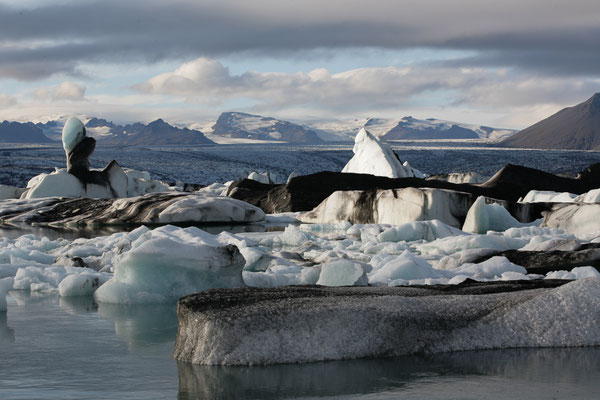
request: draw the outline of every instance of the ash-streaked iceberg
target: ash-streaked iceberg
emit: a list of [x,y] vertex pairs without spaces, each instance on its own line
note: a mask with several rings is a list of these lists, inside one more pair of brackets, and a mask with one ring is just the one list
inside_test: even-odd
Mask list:
[[178,306],[179,329],[173,354],[176,359],[197,364],[222,365],[246,365],[311,362],[316,361],[395,356],[408,354],[519,347],[600,346],[600,278],[588,278],[553,288],[542,284],[538,289],[515,291],[529,286],[500,285],[498,291],[481,290],[481,286],[458,288],[450,293],[444,289],[390,288],[286,288],[263,290],[249,288],[206,292],[182,298]]

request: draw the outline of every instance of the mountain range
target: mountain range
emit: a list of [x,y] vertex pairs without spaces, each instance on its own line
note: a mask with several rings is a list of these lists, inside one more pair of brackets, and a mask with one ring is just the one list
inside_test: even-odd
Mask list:
[[35,124],[31,122],[24,123],[4,121],[0,124],[0,143],[52,143],[53,141],[46,136],[44,134],[43,130]]
[[[484,139],[502,140],[501,145],[512,147],[581,149],[600,149],[600,94],[596,94],[586,102],[564,109],[552,116],[517,133],[513,130],[433,119],[417,119],[409,116],[398,119],[373,118],[346,120],[322,120],[296,123],[269,117],[239,112],[223,112],[213,125],[196,129],[178,127],[159,119],[146,124],[139,122],[121,125],[101,118],[84,118],[88,135],[97,139],[99,145],[198,145],[252,141],[259,142],[320,143],[324,141],[352,141],[362,126],[375,136],[388,140]],[[3,121],[0,125],[0,143],[48,143],[61,140],[61,133],[66,117],[42,123]]]
[[[431,118],[423,120],[407,116],[398,121],[391,120],[388,124],[391,122],[392,127],[380,136],[387,140],[414,140],[437,139],[497,139],[515,134],[515,130],[492,128],[492,127],[460,123],[435,119]],[[371,119],[364,125],[368,130],[370,125],[377,125],[381,124],[380,119]]]
[[315,131],[305,126],[286,121],[273,118],[239,112],[224,112],[219,117],[216,122],[212,127],[212,134],[223,137],[273,141],[280,141],[294,143],[319,143],[323,141]]
[[86,122],[86,129],[89,135],[96,138],[99,144],[122,145],[195,145],[214,144],[214,142],[204,136],[201,131],[184,128],[179,128],[167,123],[163,119],[158,119],[147,124],[140,123],[140,122],[124,125],[118,125],[104,119],[93,118]]
[[510,147],[552,149],[595,150],[600,150],[600,93],[596,93],[586,101],[571,107],[565,108],[545,119],[521,131],[501,142],[500,145]]

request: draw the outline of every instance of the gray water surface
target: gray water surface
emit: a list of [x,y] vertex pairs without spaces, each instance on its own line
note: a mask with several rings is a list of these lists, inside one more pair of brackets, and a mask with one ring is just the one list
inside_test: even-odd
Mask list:
[[21,291],[11,291],[9,297],[8,312],[0,314],[0,399],[171,399],[299,399],[320,398],[343,399],[553,399],[600,399],[600,348],[540,349],[515,349],[463,352],[402,357],[379,360],[354,360],[306,364],[244,367],[200,366],[177,362],[171,356],[177,325],[174,305],[132,306],[97,304],[90,298],[60,298],[56,294],[34,295]]

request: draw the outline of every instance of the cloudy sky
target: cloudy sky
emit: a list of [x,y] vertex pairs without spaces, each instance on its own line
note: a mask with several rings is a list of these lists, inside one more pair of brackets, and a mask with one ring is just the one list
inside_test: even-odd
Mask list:
[[221,111],[237,110],[290,119],[393,117],[437,118],[515,128],[524,127],[565,107],[585,100],[600,89],[600,6],[597,0],[367,0],[189,0],[115,0],[0,0],[0,120],[35,120],[67,114],[84,114],[103,117],[119,122],[147,121],[160,116],[177,124],[214,120]]

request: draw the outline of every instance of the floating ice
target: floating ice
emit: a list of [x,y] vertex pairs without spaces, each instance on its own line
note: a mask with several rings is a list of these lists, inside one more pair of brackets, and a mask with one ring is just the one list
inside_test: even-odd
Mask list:
[[599,189],[595,189],[581,195],[577,196],[574,200],[575,202],[586,203],[600,203],[600,187]]
[[410,241],[421,240],[432,241],[436,239],[450,236],[465,235],[463,231],[445,224],[438,220],[433,220],[429,221],[419,221],[391,227],[382,232],[377,237],[378,242],[387,242]]
[[339,223],[345,221],[349,221],[353,223],[373,223],[398,225],[414,221],[431,220],[437,219],[446,224],[459,228],[463,219],[472,203],[472,196],[467,193],[448,190],[428,188],[409,188],[400,189],[378,190],[374,194],[366,191],[335,191],[314,209],[299,217],[301,221],[309,223]]
[[476,172],[467,172],[463,173],[457,172],[447,174],[430,176],[429,179],[446,181],[450,183],[461,184],[467,183],[472,184],[478,184],[483,183],[488,179]]
[[100,302],[113,303],[162,303],[172,301],[184,295],[211,288],[244,286],[241,273],[245,263],[236,246],[221,244],[216,237],[197,228],[187,228],[183,229],[171,226],[165,226],[144,233],[131,244],[131,249],[114,269],[114,277],[95,291],[95,299]]
[[20,197],[21,195],[25,190],[24,188],[20,188],[12,186],[0,184],[0,200],[7,199],[16,199]]
[[80,296],[91,296],[97,289],[111,278],[112,274],[97,272],[87,271],[76,274],[72,274],[65,277],[58,286],[59,295],[63,297]]
[[314,236],[307,232],[302,231],[297,227],[293,225],[288,225],[285,229],[283,233],[277,236],[273,240],[273,244],[278,244],[290,246],[299,246],[307,242],[312,242],[315,240]]
[[303,362],[403,355],[407,354],[518,347],[581,346],[600,346],[600,278],[589,278],[569,283],[557,288],[498,293],[487,295],[432,295],[423,290],[406,288],[329,288],[320,290],[297,288],[281,289],[268,292],[273,298],[253,302],[252,291],[227,292],[230,307],[218,301],[217,294],[201,294],[180,300],[178,311],[180,324],[174,351],[175,359],[200,364],[236,364],[243,365]]
[[367,264],[346,260],[339,260],[333,262],[322,264],[319,279],[316,283],[317,285],[330,286],[363,286],[368,284],[367,274],[372,268]]
[[578,234],[583,234],[595,232],[600,232],[600,204],[589,204],[575,203],[560,206],[545,214],[544,220],[541,226],[562,229],[568,232]]
[[243,271],[243,277],[244,281],[247,286],[263,288],[268,288],[293,285],[314,285],[319,278],[321,269],[320,266],[308,267],[301,267],[297,265],[291,265],[274,265],[264,272],[259,272]]
[[496,256],[477,264],[467,263],[452,271],[452,272],[458,275],[469,277],[476,280],[490,280],[499,279],[506,280],[511,275],[507,273],[518,273],[518,279],[526,279],[521,277],[523,277],[527,274],[527,270],[521,266],[512,263],[505,257]]
[[546,279],[565,279],[572,280],[590,278],[600,278],[600,273],[596,268],[589,266],[585,266],[581,267],[577,267],[573,268],[570,272],[562,270],[560,271],[553,271],[546,274]]
[[[78,178],[71,174],[67,173],[66,169],[61,169],[49,174],[42,174],[33,178],[38,183],[34,183],[28,191],[24,193],[23,198],[28,199],[57,196],[66,197],[84,197],[86,190],[83,184]],[[112,197],[107,190],[102,197]]]
[[406,251],[399,256],[389,256],[384,253],[381,258],[377,257],[372,260],[373,270],[368,275],[369,283],[377,285],[390,285],[390,286],[407,284],[411,280],[431,278],[441,278],[445,277],[443,271],[436,270],[425,260]]
[[62,135],[63,149],[64,147],[67,157],[80,142],[86,137],[86,133],[84,125],[78,118],[74,117],[70,117],[66,122],[63,128]]
[[360,173],[393,178],[399,178],[419,176],[424,176],[421,172],[409,166],[403,166],[398,157],[388,145],[372,135],[363,128],[356,135],[353,149],[354,155],[351,160],[347,163],[341,172],[352,173]]
[[493,249],[499,251],[514,249],[518,249],[524,246],[529,242],[530,238],[513,238],[500,235],[493,235],[476,235],[456,236],[448,237],[429,242],[414,245],[415,249],[420,253],[424,255],[447,256],[462,251],[472,249]]
[[7,303],[6,298],[8,291],[12,289],[13,287],[13,278],[11,277],[8,277],[0,279],[0,312],[3,312],[7,310]]
[[484,196],[480,196],[472,205],[467,214],[462,230],[466,232],[485,234],[488,231],[504,231],[510,228],[523,226],[524,224],[515,219],[505,208],[498,204],[487,204]]
[[257,222],[265,220],[265,213],[259,208],[239,200],[227,197],[204,196],[197,194],[197,195],[182,197],[174,201],[158,214],[158,223],[188,222],[192,221],[197,222]]
[[124,171],[114,162],[106,172],[109,184],[105,185],[90,183],[85,184],[75,176],[67,172],[67,169],[59,169],[49,174],[41,174],[31,179],[27,185],[29,190],[22,194],[22,199],[30,199],[48,197],[79,197],[98,198],[129,197],[140,196],[149,193],[157,193],[169,191],[169,187],[165,184],[159,181],[137,177],[144,177],[148,174],[147,172],[131,170]]
[[549,191],[530,190],[525,197],[519,200],[520,203],[536,203],[540,202],[549,203],[568,203],[576,201],[577,196],[578,195],[566,192],[561,193]]
[[270,184],[274,183],[271,180],[270,175],[268,172],[264,173],[260,173],[253,171],[248,175],[248,179],[257,181],[258,182],[265,184]]

